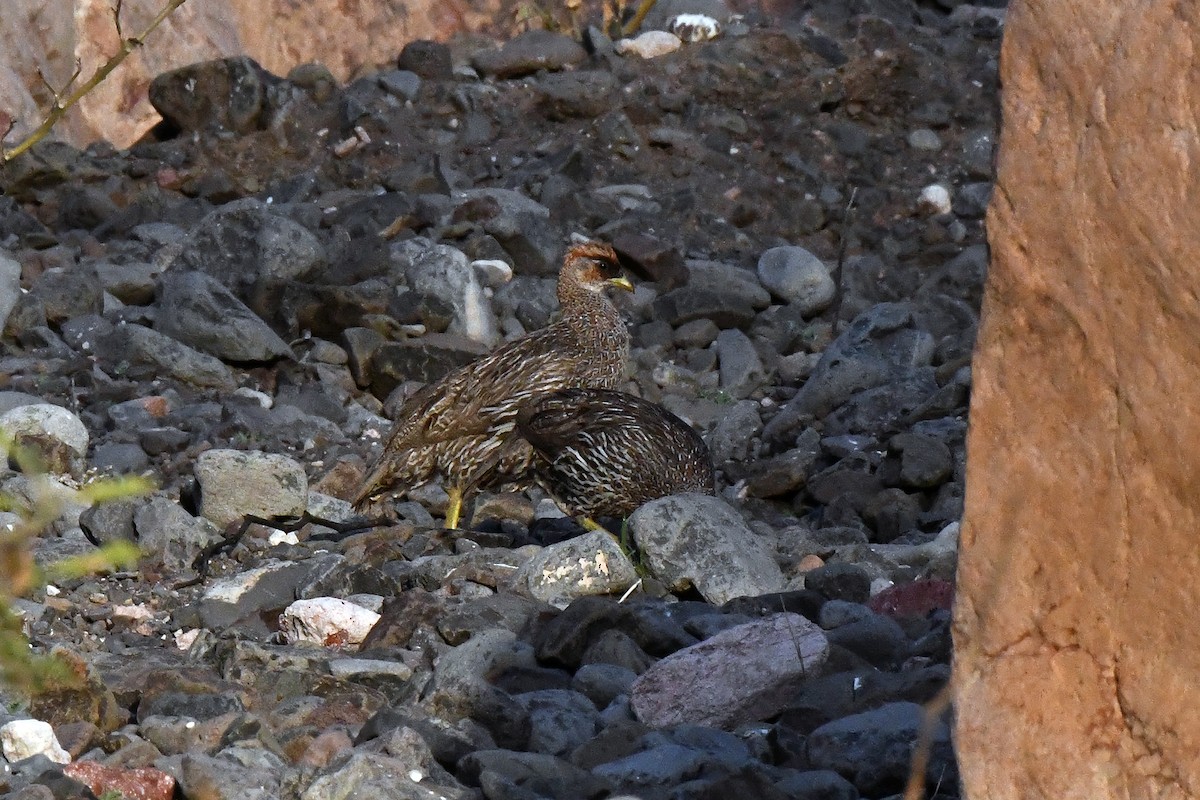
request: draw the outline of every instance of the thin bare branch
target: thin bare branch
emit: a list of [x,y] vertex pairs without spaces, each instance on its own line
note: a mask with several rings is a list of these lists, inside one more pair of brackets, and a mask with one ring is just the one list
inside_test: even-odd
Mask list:
[[622,36],[629,36],[638,31],[649,12],[656,4],[656,0],[641,0],[638,8],[634,15],[621,29]]
[[[10,149],[0,150],[0,165],[23,153],[46,136],[54,126],[64,115],[66,111],[102,82],[115,69],[172,13],[188,0],[169,0],[165,6],[139,35],[127,38],[122,37],[119,51],[97,69],[86,82],[64,99],[62,95],[73,85],[80,72],[79,68],[61,92],[55,92],[54,104],[41,124],[22,141]],[[114,13],[119,16],[121,4],[119,0]]]
[[123,4],[123,0],[116,0],[115,4],[112,9],[114,24],[119,40],[124,40],[124,36],[121,23],[121,15]]
[[903,796],[903,800],[924,800],[925,774],[932,753],[933,735],[943,713],[949,708],[951,700],[951,686],[948,684],[941,689],[936,696],[924,705],[922,721],[918,741],[912,755],[909,776]]

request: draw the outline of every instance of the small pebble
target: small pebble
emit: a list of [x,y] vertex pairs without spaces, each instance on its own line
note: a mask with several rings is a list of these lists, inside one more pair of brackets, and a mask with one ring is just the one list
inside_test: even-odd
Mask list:
[[927,186],[922,190],[918,204],[924,209],[933,214],[949,214],[952,209],[952,203],[949,191],[946,187],[940,184],[932,184]]
[[677,50],[683,45],[679,37],[672,33],[665,31],[648,31],[633,39],[621,39],[615,43],[615,50],[622,55],[637,55],[646,60],[668,54]]
[[919,150],[934,152],[941,150],[943,145],[939,136],[932,130],[926,128],[922,128],[912,131],[907,138],[908,144],[913,148]]

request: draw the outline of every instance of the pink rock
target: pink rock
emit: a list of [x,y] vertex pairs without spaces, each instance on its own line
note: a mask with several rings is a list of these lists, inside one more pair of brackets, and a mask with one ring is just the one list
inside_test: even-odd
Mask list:
[[[181,5],[122,65],[66,115],[53,134],[79,146],[100,137],[125,148],[159,120],[147,98],[147,88],[154,75],[188,64],[236,54],[248,54],[273,74],[286,75],[295,65],[316,61],[324,63],[338,80],[347,80],[365,67],[393,62],[404,43],[416,39],[447,39],[456,33],[492,25],[500,18],[499,0],[382,0],[349,4],[339,0],[212,0]],[[56,87],[64,87],[79,59],[85,79],[120,48],[110,0],[72,0],[58,3],[26,4],[28,13],[7,13],[0,29],[0,97],[5,98],[3,113],[17,119],[14,141],[35,127],[45,115],[46,107],[34,98],[46,94],[39,71]],[[124,36],[137,35],[165,4],[160,0],[124,0],[122,11]]]
[[1093,800],[1097,798],[1194,798],[1200,795],[1200,626],[1196,625],[1200,464],[1193,449],[1200,436],[1196,405],[1200,232],[1192,203],[1200,187],[1195,53],[1200,21],[1193,4],[1131,3],[1114,0],[1009,3],[1001,60],[1003,127],[987,227],[991,258],[973,366],[968,471],[954,613],[955,744],[965,797],[995,800]]
[[629,702],[639,720],[651,726],[660,727],[688,723],[727,728],[766,718],[779,710],[809,676],[813,675],[828,656],[829,644],[820,628],[799,614],[784,613],[736,626],[660,660],[633,682]]
[[64,766],[63,771],[67,776],[88,786],[95,795],[100,796],[107,792],[118,792],[127,800],[170,800],[174,796],[175,778],[160,770],[148,767],[125,769],[106,766],[97,762],[81,761]]

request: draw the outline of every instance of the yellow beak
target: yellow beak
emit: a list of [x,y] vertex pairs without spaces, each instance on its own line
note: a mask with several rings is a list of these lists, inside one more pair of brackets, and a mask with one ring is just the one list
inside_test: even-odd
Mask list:
[[634,292],[634,287],[630,281],[623,276],[607,279],[607,284],[614,287],[630,292]]

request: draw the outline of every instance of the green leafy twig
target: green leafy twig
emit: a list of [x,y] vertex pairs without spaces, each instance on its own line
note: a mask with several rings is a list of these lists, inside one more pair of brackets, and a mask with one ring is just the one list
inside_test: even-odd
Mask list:
[[7,494],[0,498],[0,508],[16,511],[20,519],[11,525],[0,527],[0,682],[26,693],[33,693],[53,684],[73,680],[71,672],[57,657],[34,655],[22,630],[22,620],[13,611],[13,602],[44,583],[47,577],[60,581],[137,563],[138,549],[133,543],[124,541],[111,542],[92,552],[64,560],[41,570],[34,561],[30,543],[57,518],[68,500],[87,505],[130,497],[148,492],[153,486],[146,478],[134,477],[97,480],[75,491],[53,486],[44,475],[37,456],[28,448],[19,445],[7,431],[0,429],[0,455],[11,459],[31,481],[28,500]]
[[[117,0],[113,10],[114,22],[118,36],[121,40],[120,50],[94,71],[85,82],[72,92],[67,94],[80,76],[81,66],[77,61],[75,71],[62,89],[54,90],[39,69],[39,75],[52,93],[53,101],[50,110],[40,125],[12,148],[0,148],[0,165],[20,155],[45,137],[69,109],[97,86],[137,48],[141,46],[149,35],[172,13],[187,0],[170,0],[141,33],[132,37],[124,38],[120,18],[123,0]],[[13,129],[11,121],[5,135]]]

